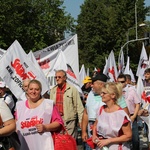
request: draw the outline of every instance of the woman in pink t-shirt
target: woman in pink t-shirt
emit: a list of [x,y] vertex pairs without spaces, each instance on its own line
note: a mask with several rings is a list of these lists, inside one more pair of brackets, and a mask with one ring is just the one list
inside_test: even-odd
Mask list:
[[129,141],[132,137],[132,133],[131,129],[130,120],[128,116],[122,108],[119,108],[121,107],[117,105],[117,100],[122,94],[122,90],[120,87],[119,83],[113,83],[109,82],[105,84],[101,91],[102,101],[107,105],[103,105],[98,111],[97,114],[97,118],[93,128],[93,139],[92,137],[93,142],[95,142],[97,146],[96,149],[99,150],[103,147],[105,146],[110,150],[130,150],[130,147],[128,143],[126,142]]
[[17,102],[16,109],[17,130],[21,144],[21,149],[19,150],[34,150],[39,149],[46,150],[51,149],[49,150],[54,150],[53,140],[52,137],[51,132],[60,130],[63,124],[63,123],[62,119],[54,105],[52,100],[48,99],[44,99],[41,95],[42,88],[41,83],[37,80],[31,80],[29,83],[27,91],[28,96],[28,100],[24,101],[21,101]]

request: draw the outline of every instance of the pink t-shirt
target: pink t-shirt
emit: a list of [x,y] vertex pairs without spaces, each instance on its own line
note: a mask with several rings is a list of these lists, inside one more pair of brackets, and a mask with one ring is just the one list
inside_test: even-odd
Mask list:
[[133,87],[128,87],[127,85],[127,87],[123,89],[123,93],[128,107],[130,114],[134,114],[135,106],[136,104],[140,104],[141,102],[141,100],[137,93],[135,88]]

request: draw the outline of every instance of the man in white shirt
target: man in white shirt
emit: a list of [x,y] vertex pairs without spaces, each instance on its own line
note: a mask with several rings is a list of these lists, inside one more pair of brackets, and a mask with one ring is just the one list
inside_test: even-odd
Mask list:
[[137,93],[136,89],[135,88],[135,87],[130,84],[127,84],[126,81],[126,76],[124,74],[120,74],[117,79],[117,82],[120,82],[122,84],[123,90],[123,96],[125,99],[129,110],[131,122],[132,122],[132,146],[133,150],[138,150],[140,149],[139,140],[138,128],[137,119],[138,112],[140,108],[141,100]]

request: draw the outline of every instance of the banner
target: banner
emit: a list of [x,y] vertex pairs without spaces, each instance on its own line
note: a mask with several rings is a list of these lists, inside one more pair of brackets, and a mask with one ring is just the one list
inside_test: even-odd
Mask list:
[[0,48],[0,59],[6,51],[7,50],[4,50]]
[[26,54],[21,46],[17,40],[15,40],[13,44],[10,46],[6,52],[0,60],[0,76],[6,83],[6,84],[14,95],[18,98],[22,95],[23,91],[22,86],[22,81],[26,79],[26,78],[35,79],[39,80],[41,82],[42,86],[42,94],[43,94],[47,91],[47,87],[45,83],[43,81],[45,80],[43,80],[41,72],[40,72],[29,58],[27,54]]
[[[48,80],[49,86],[50,87],[52,88],[56,83],[53,75],[51,74],[54,74],[54,64],[56,67],[56,60],[58,56],[60,51],[62,51],[67,63],[67,67],[71,69],[69,72],[73,72],[73,75],[75,75],[76,81],[77,82],[72,82],[73,85],[78,86],[79,84],[79,67],[78,50],[77,35],[74,35],[74,36],[68,39],[66,39],[46,48],[45,49],[34,52],[34,55],[39,64]],[[59,61],[59,65],[65,64],[64,63]]]
[[[67,82],[70,84],[74,85],[80,93],[82,93],[81,89],[75,74],[74,73],[71,66],[69,65],[67,61],[63,51],[60,50],[56,58],[56,60],[53,67],[50,72],[49,75],[50,77],[54,79],[55,75],[55,73],[57,70],[61,70],[61,69],[65,71],[66,71],[67,75]],[[55,84],[51,86],[50,88],[51,88],[55,85],[56,85],[56,82],[53,83]]]

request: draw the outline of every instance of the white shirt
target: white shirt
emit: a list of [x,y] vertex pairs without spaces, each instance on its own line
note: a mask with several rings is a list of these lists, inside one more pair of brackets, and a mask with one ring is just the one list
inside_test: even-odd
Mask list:
[[5,102],[0,100],[0,114],[3,122],[4,122],[13,118],[13,116],[10,110],[6,104]]
[[10,109],[11,111],[15,105],[15,103],[11,95],[5,94],[3,97],[4,102],[7,104]]

